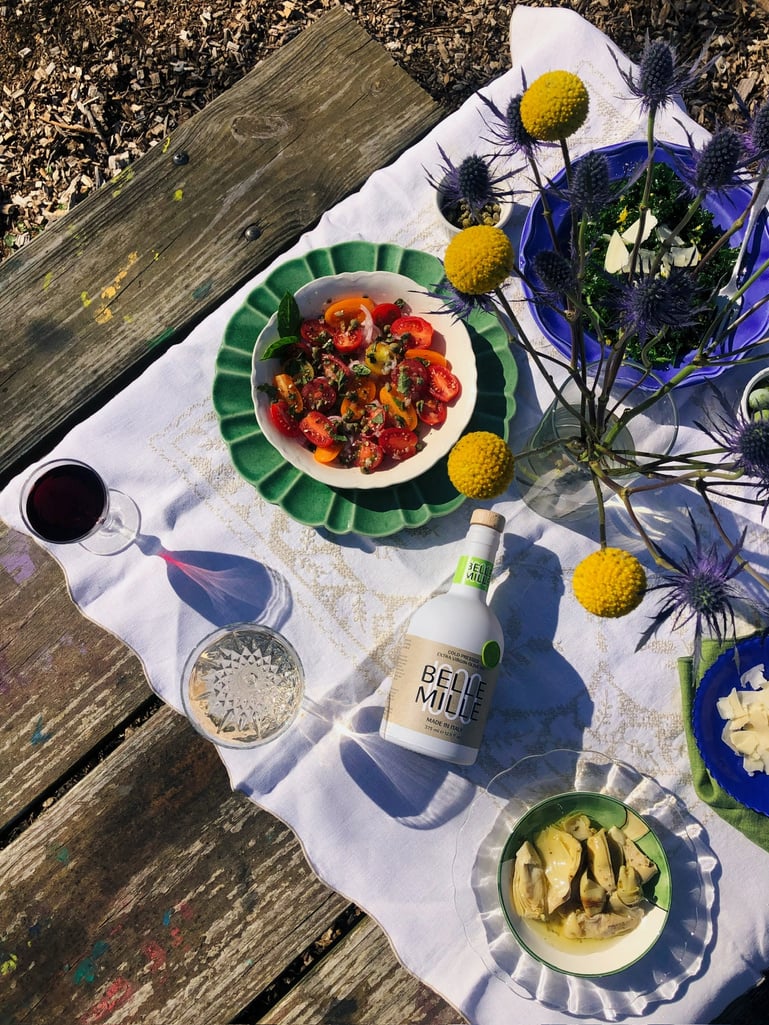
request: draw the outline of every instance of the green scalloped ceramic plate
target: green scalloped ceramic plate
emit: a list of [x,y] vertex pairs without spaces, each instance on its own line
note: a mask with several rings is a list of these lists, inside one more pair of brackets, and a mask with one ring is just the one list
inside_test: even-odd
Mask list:
[[[355,533],[373,537],[389,536],[405,528],[415,528],[457,509],[465,501],[448,480],[445,458],[417,479],[383,490],[337,489],[313,480],[286,462],[261,433],[256,420],[251,391],[252,354],[257,338],[287,290],[293,292],[315,278],[354,271],[389,271],[406,276],[425,288],[435,284],[442,278],[442,263],[429,254],[392,245],[354,241],[314,250],[278,266],[250,295],[228,323],[217,357],[213,387],[213,402],[222,434],[237,472],[266,500],[279,506],[298,522],[339,534]],[[517,371],[506,334],[494,317],[475,311],[466,323],[475,353],[478,377],[478,397],[467,431],[489,430],[507,439],[510,420],[514,414]]]

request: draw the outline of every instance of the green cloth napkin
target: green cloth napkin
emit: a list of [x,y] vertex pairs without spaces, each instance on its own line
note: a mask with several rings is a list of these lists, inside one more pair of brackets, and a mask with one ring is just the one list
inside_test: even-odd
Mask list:
[[726,793],[711,777],[700,755],[692,730],[692,709],[696,687],[705,671],[714,663],[720,654],[730,646],[707,638],[702,643],[701,666],[696,681],[694,677],[692,656],[678,659],[678,669],[681,688],[684,724],[694,786],[699,797],[719,814],[722,818],[756,844],[769,851],[769,817],[747,808]]

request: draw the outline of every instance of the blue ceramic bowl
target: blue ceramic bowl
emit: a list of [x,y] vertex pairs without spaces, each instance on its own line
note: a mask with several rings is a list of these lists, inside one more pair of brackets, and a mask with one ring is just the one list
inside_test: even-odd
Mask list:
[[[522,230],[520,245],[521,272],[533,275],[532,262],[538,251],[552,249],[549,231],[542,213],[542,199],[538,196],[530,208]],[[568,324],[557,310],[534,301],[534,295],[524,282],[524,292],[529,300],[531,313],[540,330],[562,355],[571,356],[571,340]],[[717,196],[708,197],[704,205],[712,214],[717,227],[726,229],[745,208],[752,193],[748,187],[737,187]],[[637,141],[610,146],[601,150],[608,158],[611,178],[615,180],[624,177],[646,159],[647,147],[645,142]],[[735,350],[734,360],[739,359],[738,350],[762,337],[769,329],[769,303],[764,305],[722,343],[720,353]],[[745,254],[745,264],[749,266],[769,257],[769,231],[766,214],[762,213],[754,229]],[[549,189],[548,197],[557,234],[566,240],[569,226],[569,207],[565,200]],[[655,161],[675,167],[674,155],[691,164],[690,150],[667,142],[664,149],[659,146],[655,149]],[[769,284],[769,274],[765,274],[746,291],[743,302],[746,308],[765,295]],[[726,365],[697,368],[682,383],[689,384],[719,375]],[[600,357],[600,346],[595,337],[586,332],[585,343],[587,362],[594,362]],[[665,382],[675,375],[678,368],[654,367],[655,374]],[[565,171],[561,171],[552,181],[555,188],[565,187]],[[733,246],[740,246],[744,232],[743,228],[730,239]],[[682,366],[692,357],[685,357]]]

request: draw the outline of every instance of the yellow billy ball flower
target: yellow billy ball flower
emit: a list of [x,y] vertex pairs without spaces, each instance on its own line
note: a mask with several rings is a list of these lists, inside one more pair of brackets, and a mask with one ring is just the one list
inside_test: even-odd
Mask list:
[[581,561],[574,571],[573,588],[576,598],[585,609],[595,615],[607,618],[622,617],[636,608],[644,597],[647,582],[645,571],[636,557],[622,549],[607,547],[594,552]]
[[449,453],[447,467],[450,481],[460,493],[472,499],[489,499],[502,494],[512,481],[514,465],[513,454],[503,439],[498,435],[485,431],[467,433],[458,440]]
[[570,72],[560,70],[546,73],[537,78],[526,90],[521,99],[519,111],[523,125],[530,135],[539,140],[556,141],[567,138],[581,127],[587,116],[589,105],[589,97],[586,87],[579,77]]
[[510,274],[515,259],[511,242],[500,228],[487,225],[476,225],[464,229],[453,237],[446,250],[444,260],[444,270],[449,281],[458,291],[471,295],[481,295],[492,291],[501,285]]

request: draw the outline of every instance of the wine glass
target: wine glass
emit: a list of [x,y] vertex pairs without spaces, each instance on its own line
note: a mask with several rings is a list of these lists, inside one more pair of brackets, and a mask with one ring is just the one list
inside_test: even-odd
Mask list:
[[87,464],[75,459],[58,459],[41,464],[24,484],[20,499],[20,511],[25,524],[32,533],[49,543],[60,544],[78,543],[92,553],[106,555],[118,553],[132,544],[138,533],[141,514],[132,499],[121,492],[109,489],[96,471]]

